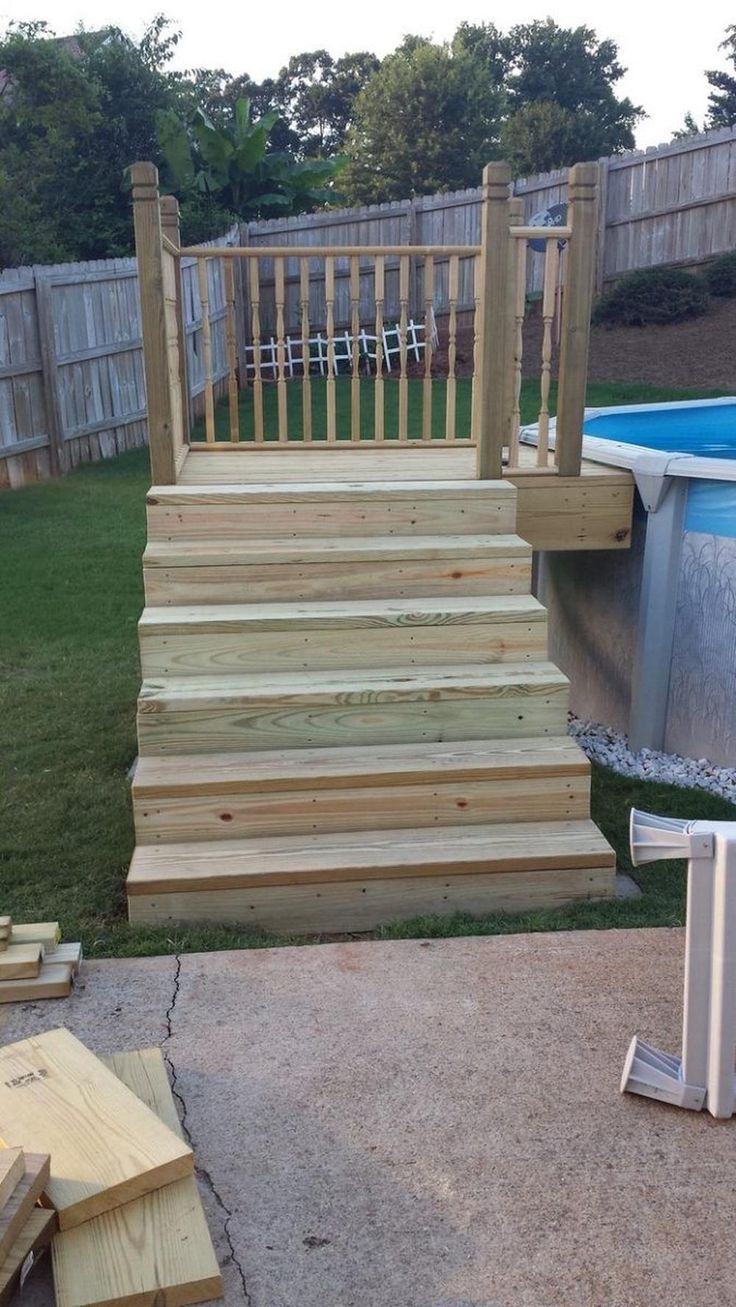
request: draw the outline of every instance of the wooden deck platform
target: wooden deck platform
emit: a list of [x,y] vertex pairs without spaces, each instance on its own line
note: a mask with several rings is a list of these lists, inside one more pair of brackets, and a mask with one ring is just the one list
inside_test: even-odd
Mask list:
[[[179,474],[179,484],[193,485],[377,481],[476,480],[476,454],[474,444],[462,441],[453,446],[410,441],[407,445],[389,441],[379,444],[368,442],[325,448],[324,443],[280,445],[276,443],[206,446],[193,444]],[[595,550],[628,548],[630,542],[635,480],[629,471],[584,460],[580,477],[563,477],[536,467],[536,449],[522,445],[520,469],[503,474],[518,487],[517,533],[537,550]]]

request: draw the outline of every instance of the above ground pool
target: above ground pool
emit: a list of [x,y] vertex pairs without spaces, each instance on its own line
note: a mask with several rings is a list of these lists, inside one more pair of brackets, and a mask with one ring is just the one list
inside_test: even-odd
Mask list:
[[[736,767],[736,396],[708,400],[588,409],[584,418],[583,458],[632,470],[639,493],[630,550],[613,554],[548,554],[539,561],[539,595],[550,613],[550,655],[571,678],[572,708],[580,715],[628,732],[633,748],[650,747]],[[523,431],[522,440],[536,442],[535,427]],[[551,422],[549,443],[553,445],[555,422]]]

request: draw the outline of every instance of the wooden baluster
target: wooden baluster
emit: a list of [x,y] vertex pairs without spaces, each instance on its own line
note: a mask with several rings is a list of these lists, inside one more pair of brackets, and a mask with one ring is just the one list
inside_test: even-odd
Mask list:
[[277,416],[278,441],[284,443],[288,441],[288,419],[286,373],[285,326],[284,308],[285,302],[285,258],[279,257],[274,259],[276,323],[277,396]]
[[352,338],[351,349],[351,441],[360,441],[360,395],[359,356],[360,344],[359,340],[360,330],[360,264],[358,256],[352,256],[350,262],[351,333]]
[[471,414],[470,435],[473,440],[478,441],[480,434],[480,388],[479,384],[481,349],[480,329],[481,321],[481,288],[480,284],[481,274],[481,258],[478,254],[473,260],[473,280],[474,302],[473,333],[473,372],[471,384]]
[[526,299],[527,249],[526,241],[519,238],[512,238],[515,242],[515,248],[512,252],[511,265],[515,268],[514,331],[512,410],[509,437],[509,466],[518,467],[520,422],[520,407],[522,376],[523,348],[523,333]]
[[255,441],[259,443],[264,441],[263,386],[261,372],[261,342],[259,258],[253,256],[250,260],[249,277],[250,283],[252,356],[254,369],[253,392],[254,432]]
[[226,336],[228,367],[228,387],[230,438],[232,442],[239,442],[239,421],[237,367],[237,348],[235,314],[235,290],[234,261],[226,258],[223,262],[223,271],[226,301]]
[[432,341],[433,325],[434,277],[434,260],[432,256],[428,256],[424,263],[424,306],[425,348],[423,390],[422,433],[422,440],[432,440],[432,380],[431,375],[433,347]]
[[400,258],[399,281],[399,295],[400,307],[399,330],[399,356],[400,362],[398,436],[400,440],[406,440],[408,436],[408,391],[407,358],[408,308],[410,256],[403,254]]
[[302,354],[303,377],[302,388],[302,408],[303,438],[305,442],[312,442],[312,422],[310,357],[309,296],[309,258],[301,257],[300,262],[300,287]]
[[336,406],[335,383],[336,368],[334,335],[335,331],[334,304],[335,293],[334,258],[328,256],[325,261],[326,334],[327,338],[327,377],[326,381],[327,437],[328,442],[332,443],[336,442]]
[[383,442],[385,434],[383,359],[383,316],[385,292],[385,255],[375,255],[375,302],[376,306],[375,323],[376,345],[374,396],[375,400],[374,421],[374,439]]
[[201,258],[197,260],[199,288],[202,316],[202,343],[205,407],[205,423],[206,441],[212,444],[215,440],[214,395],[212,372],[212,354],[211,329],[209,315],[209,293],[207,259]]
[[549,443],[549,400],[551,381],[551,374],[553,327],[555,312],[559,254],[558,243],[556,239],[546,241],[542,309],[543,331],[540,388],[540,399],[541,403],[539,415],[537,461],[539,466],[547,466]]
[[453,441],[456,435],[456,367],[457,307],[459,288],[459,255],[450,255],[449,267],[448,297],[449,305],[448,340],[448,375],[446,385],[446,440]]

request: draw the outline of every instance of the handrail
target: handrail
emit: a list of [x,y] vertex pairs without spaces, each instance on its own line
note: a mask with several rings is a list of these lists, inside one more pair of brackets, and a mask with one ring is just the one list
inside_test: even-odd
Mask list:
[[566,240],[572,238],[573,230],[571,226],[561,226],[557,227],[547,226],[539,227],[518,225],[510,227],[509,232],[510,236],[519,239],[532,240],[536,239],[549,240]]
[[[473,257],[480,253],[480,245],[401,245],[383,246],[346,245],[342,246],[291,246],[205,247],[199,246],[183,247],[175,252],[179,256],[201,258],[258,258],[301,257],[328,258],[362,256],[373,257],[384,255],[400,257],[406,255],[417,257]],[[549,230],[541,227],[540,232]]]

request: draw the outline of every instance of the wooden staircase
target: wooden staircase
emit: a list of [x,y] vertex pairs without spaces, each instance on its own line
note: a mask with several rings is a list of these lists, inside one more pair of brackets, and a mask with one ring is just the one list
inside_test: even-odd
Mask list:
[[516,491],[508,481],[379,481],[155,486],[148,496],[149,538],[144,560],[147,605],[139,625],[143,682],[139,705],[139,761],[133,785],[137,844],[128,879],[129,918],[137,923],[234,922],[291,932],[363,931],[397,917],[458,910],[475,912],[547,906],[580,898],[613,894],[614,854],[589,817],[589,765],[566,733],[567,681],[546,659],[546,612],[530,594],[531,548],[514,533]]

